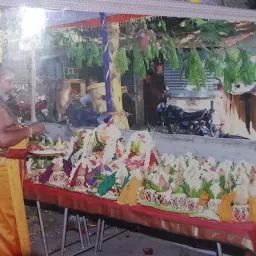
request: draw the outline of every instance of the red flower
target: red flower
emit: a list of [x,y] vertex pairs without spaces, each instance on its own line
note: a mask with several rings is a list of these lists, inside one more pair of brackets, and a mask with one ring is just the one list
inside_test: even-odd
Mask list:
[[154,163],[156,162],[156,158],[154,153],[152,152],[151,151],[150,160],[149,166],[150,164],[150,166]]
[[91,164],[95,166],[97,163],[95,160],[90,160]]
[[129,154],[129,158],[131,158],[137,155],[135,154],[137,153],[132,152]]

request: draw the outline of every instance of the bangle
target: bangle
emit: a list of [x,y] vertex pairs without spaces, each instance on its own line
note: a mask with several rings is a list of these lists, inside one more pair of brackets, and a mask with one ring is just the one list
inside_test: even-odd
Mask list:
[[26,128],[28,130],[29,134],[29,135],[25,137],[30,138],[32,135],[32,130],[29,126],[25,126],[22,128]]

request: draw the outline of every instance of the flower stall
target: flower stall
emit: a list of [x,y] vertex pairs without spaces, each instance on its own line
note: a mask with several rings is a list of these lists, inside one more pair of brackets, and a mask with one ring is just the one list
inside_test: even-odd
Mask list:
[[[27,162],[27,172],[24,187],[24,194],[26,199],[37,200],[59,206],[101,215],[191,236],[197,238],[206,239],[218,242],[226,242],[251,251],[255,251],[256,241],[251,235],[256,225],[256,183],[255,179],[256,169],[256,162],[241,161],[237,163],[228,160],[220,161],[210,156],[208,158],[195,155],[189,152],[185,155],[161,154],[158,149],[154,140],[150,133],[146,131],[134,131],[125,144],[122,132],[111,122],[99,126],[93,130],[85,129],[76,130],[69,141],[63,141],[59,138],[55,141],[48,138],[37,137],[32,140],[32,150]],[[203,230],[199,232],[201,226]]]
[[132,205],[140,204],[160,209],[165,211],[185,213],[191,216],[198,216],[220,221],[241,222],[256,221],[255,213],[256,209],[256,183],[255,179],[256,169],[256,164],[252,162],[241,161],[237,163],[228,160],[224,161],[219,161],[212,157],[207,158],[196,156],[189,152],[185,155],[160,154],[150,133],[143,131],[137,131],[133,133],[126,144],[123,141],[121,132],[113,123],[111,122],[99,126],[93,130],[79,130],[74,132],[73,136],[69,142],[62,142],[60,138],[54,142],[50,142],[44,138],[35,138],[40,141],[33,141],[33,150],[27,162],[27,178],[37,183],[59,187],[64,189],[117,201],[117,203]]

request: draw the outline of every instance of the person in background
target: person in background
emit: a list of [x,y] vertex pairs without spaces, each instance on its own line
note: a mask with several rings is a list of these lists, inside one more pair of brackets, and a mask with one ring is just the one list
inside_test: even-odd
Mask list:
[[130,128],[131,128],[133,124],[135,124],[136,121],[135,116],[135,102],[130,91],[128,90],[126,86],[122,86],[122,99],[123,109],[127,114],[129,116],[127,116]]
[[[92,98],[90,94],[88,93],[85,95],[80,99],[81,103],[92,111],[93,111],[93,116],[92,116],[94,119],[96,114],[97,116],[97,122],[100,124],[107,122],[107,121],[109,118],[107,114],[106,113],[102,113],[97,115],[93,106]],[[99,83],[98,82],[98,80],[96,76],[91,76],[88,81],[88,86]],[[106,100],[106,96],[104,95],[98,100]]]
[[9,90],[13,89],[13,81],[14,75],[12,71],[0,65],[0,115],[1,119],[0,124],[0,194],[0,249],[1,255],[9,256],[18,255],[26,256],[31,254],[30,245],[30,240],[26,217],[23,194],[22,186],[24,174],[24,160],[23,160],[28,152],[27,146],[29,137],[33,134],[42,134],[46,132],[44,125],[39,123],[21,127],[15,122],[15,118],[6,106],[4,98]]
[[[88,108],[92,110],[94,110],[93,107],[92,99],[90,94],[87,92],[80,100],[81,103]],[[97,79],[96,77],[92,77],[88,80],[88,84],[87,82],[88,86],[87,87],[93,84],[97,83]]]

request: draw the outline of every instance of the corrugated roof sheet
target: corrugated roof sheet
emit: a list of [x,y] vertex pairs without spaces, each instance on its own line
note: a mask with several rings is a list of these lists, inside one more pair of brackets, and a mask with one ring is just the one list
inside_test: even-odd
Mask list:
[[166,61],[164,64],[164,77],[165,85],[167,90],[167,94],[174,97],[192,97],[197,98],[214,97],[217,89],[218,81],[213,76],[208,73],[207,74],[207,78],[206,88],[202,88],[201,91],[192,90],[192,91],[187,89],[188,84],[188,80],[183,78],[184,79],[180,79],[180,71],[178,70],[171,70],[168,63]]

